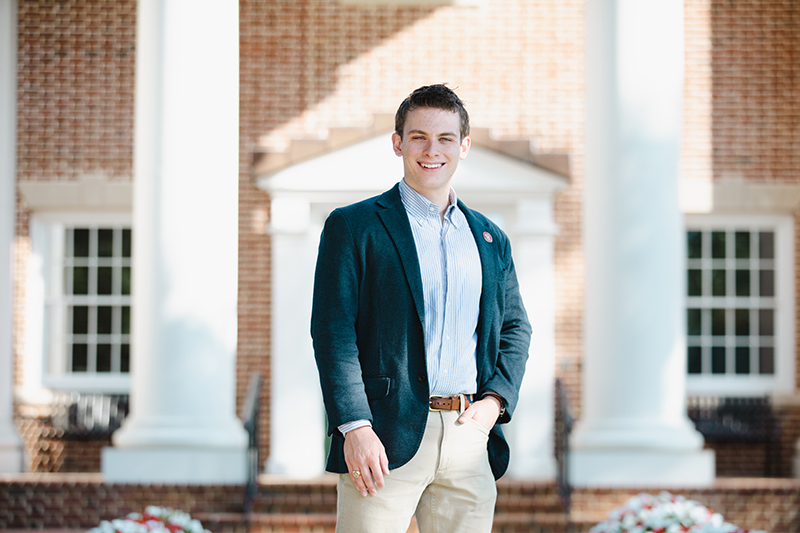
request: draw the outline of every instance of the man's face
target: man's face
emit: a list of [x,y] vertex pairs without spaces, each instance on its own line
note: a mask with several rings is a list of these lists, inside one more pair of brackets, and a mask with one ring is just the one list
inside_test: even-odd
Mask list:
[[471,138],[460,139],[460,118],[457,112],[425,107],[412,109],[407,115],[402,140],[396,132],[392,137],[394,150],[397,155],[403,158],[405,182],[414,190],[429,200],[437,204],[448,196],[452,179],[460,160],[465,158],[469,150]]

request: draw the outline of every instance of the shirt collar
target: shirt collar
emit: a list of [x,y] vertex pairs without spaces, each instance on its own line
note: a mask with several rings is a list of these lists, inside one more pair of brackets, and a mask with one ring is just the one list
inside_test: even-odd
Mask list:
[[[399,184],[399,190],[401,199],[408,214],[415,218],[421,225],[427,217],[439,217],[439,207],[421,195],[408,185],[403,178]],[[453,216],[454,212],[460,211],[457,205],[457,196],[452,187],[449,192],[449,205],[445,212],[445,218],[456,227],[458,227],[458,217]]]

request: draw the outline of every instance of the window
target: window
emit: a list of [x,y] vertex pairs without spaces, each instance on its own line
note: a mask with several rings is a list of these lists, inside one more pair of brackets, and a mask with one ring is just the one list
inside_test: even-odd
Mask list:
[[64,336],[66,367],[68,373],[100,374],[105,373],[128,374],[130,365],[130,314],[131,232],[130,228],[96,227],[68,227],[64,229],[63,290],[61,305],[55,304],[55,312],[65,313],[66,330]]
[[791,218],[762,216],[740,217],[691,217],[687,222],[686,242],[687,292],[686,326],[687,338],[687,389],[690,394],[753,395],[792,391],[794,370],[794,338],[793,228]]
[[31,223],[32,255],[28,286],[29,360],[40,360],[41,387],[53,390],[92,392],[125,393],[129,390],[131,347],[131,281],[132,235],[130,217],[126,215],[94,214],[74,215],[37,214]]

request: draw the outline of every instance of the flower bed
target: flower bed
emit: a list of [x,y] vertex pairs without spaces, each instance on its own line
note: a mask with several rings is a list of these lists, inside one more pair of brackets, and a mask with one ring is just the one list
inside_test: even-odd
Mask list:
[[204,529],[198,520],[192,519],[190,515],[182,511],[148,505],[143,513],[132,513],[122,519],[116,519],[109,521],[102,521],[98,527],[92,529],[87,533],[211,533]]
[[657,496],[643,493],[630,499],[626,504],[610,512],[607,520],[593,527],[589,533],[761,533],[766,533],[743,529],[724,521],[723,517],[695,501],[663,491]]

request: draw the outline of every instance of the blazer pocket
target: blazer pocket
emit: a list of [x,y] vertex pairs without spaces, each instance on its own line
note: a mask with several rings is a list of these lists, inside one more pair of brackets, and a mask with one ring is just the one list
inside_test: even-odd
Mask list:
[[377,376],[375,377],[365,377],[363,378],[366,394],[369,400],[375,400],[383,398],[387,396],[390,390],[391,378],[388,376]]

